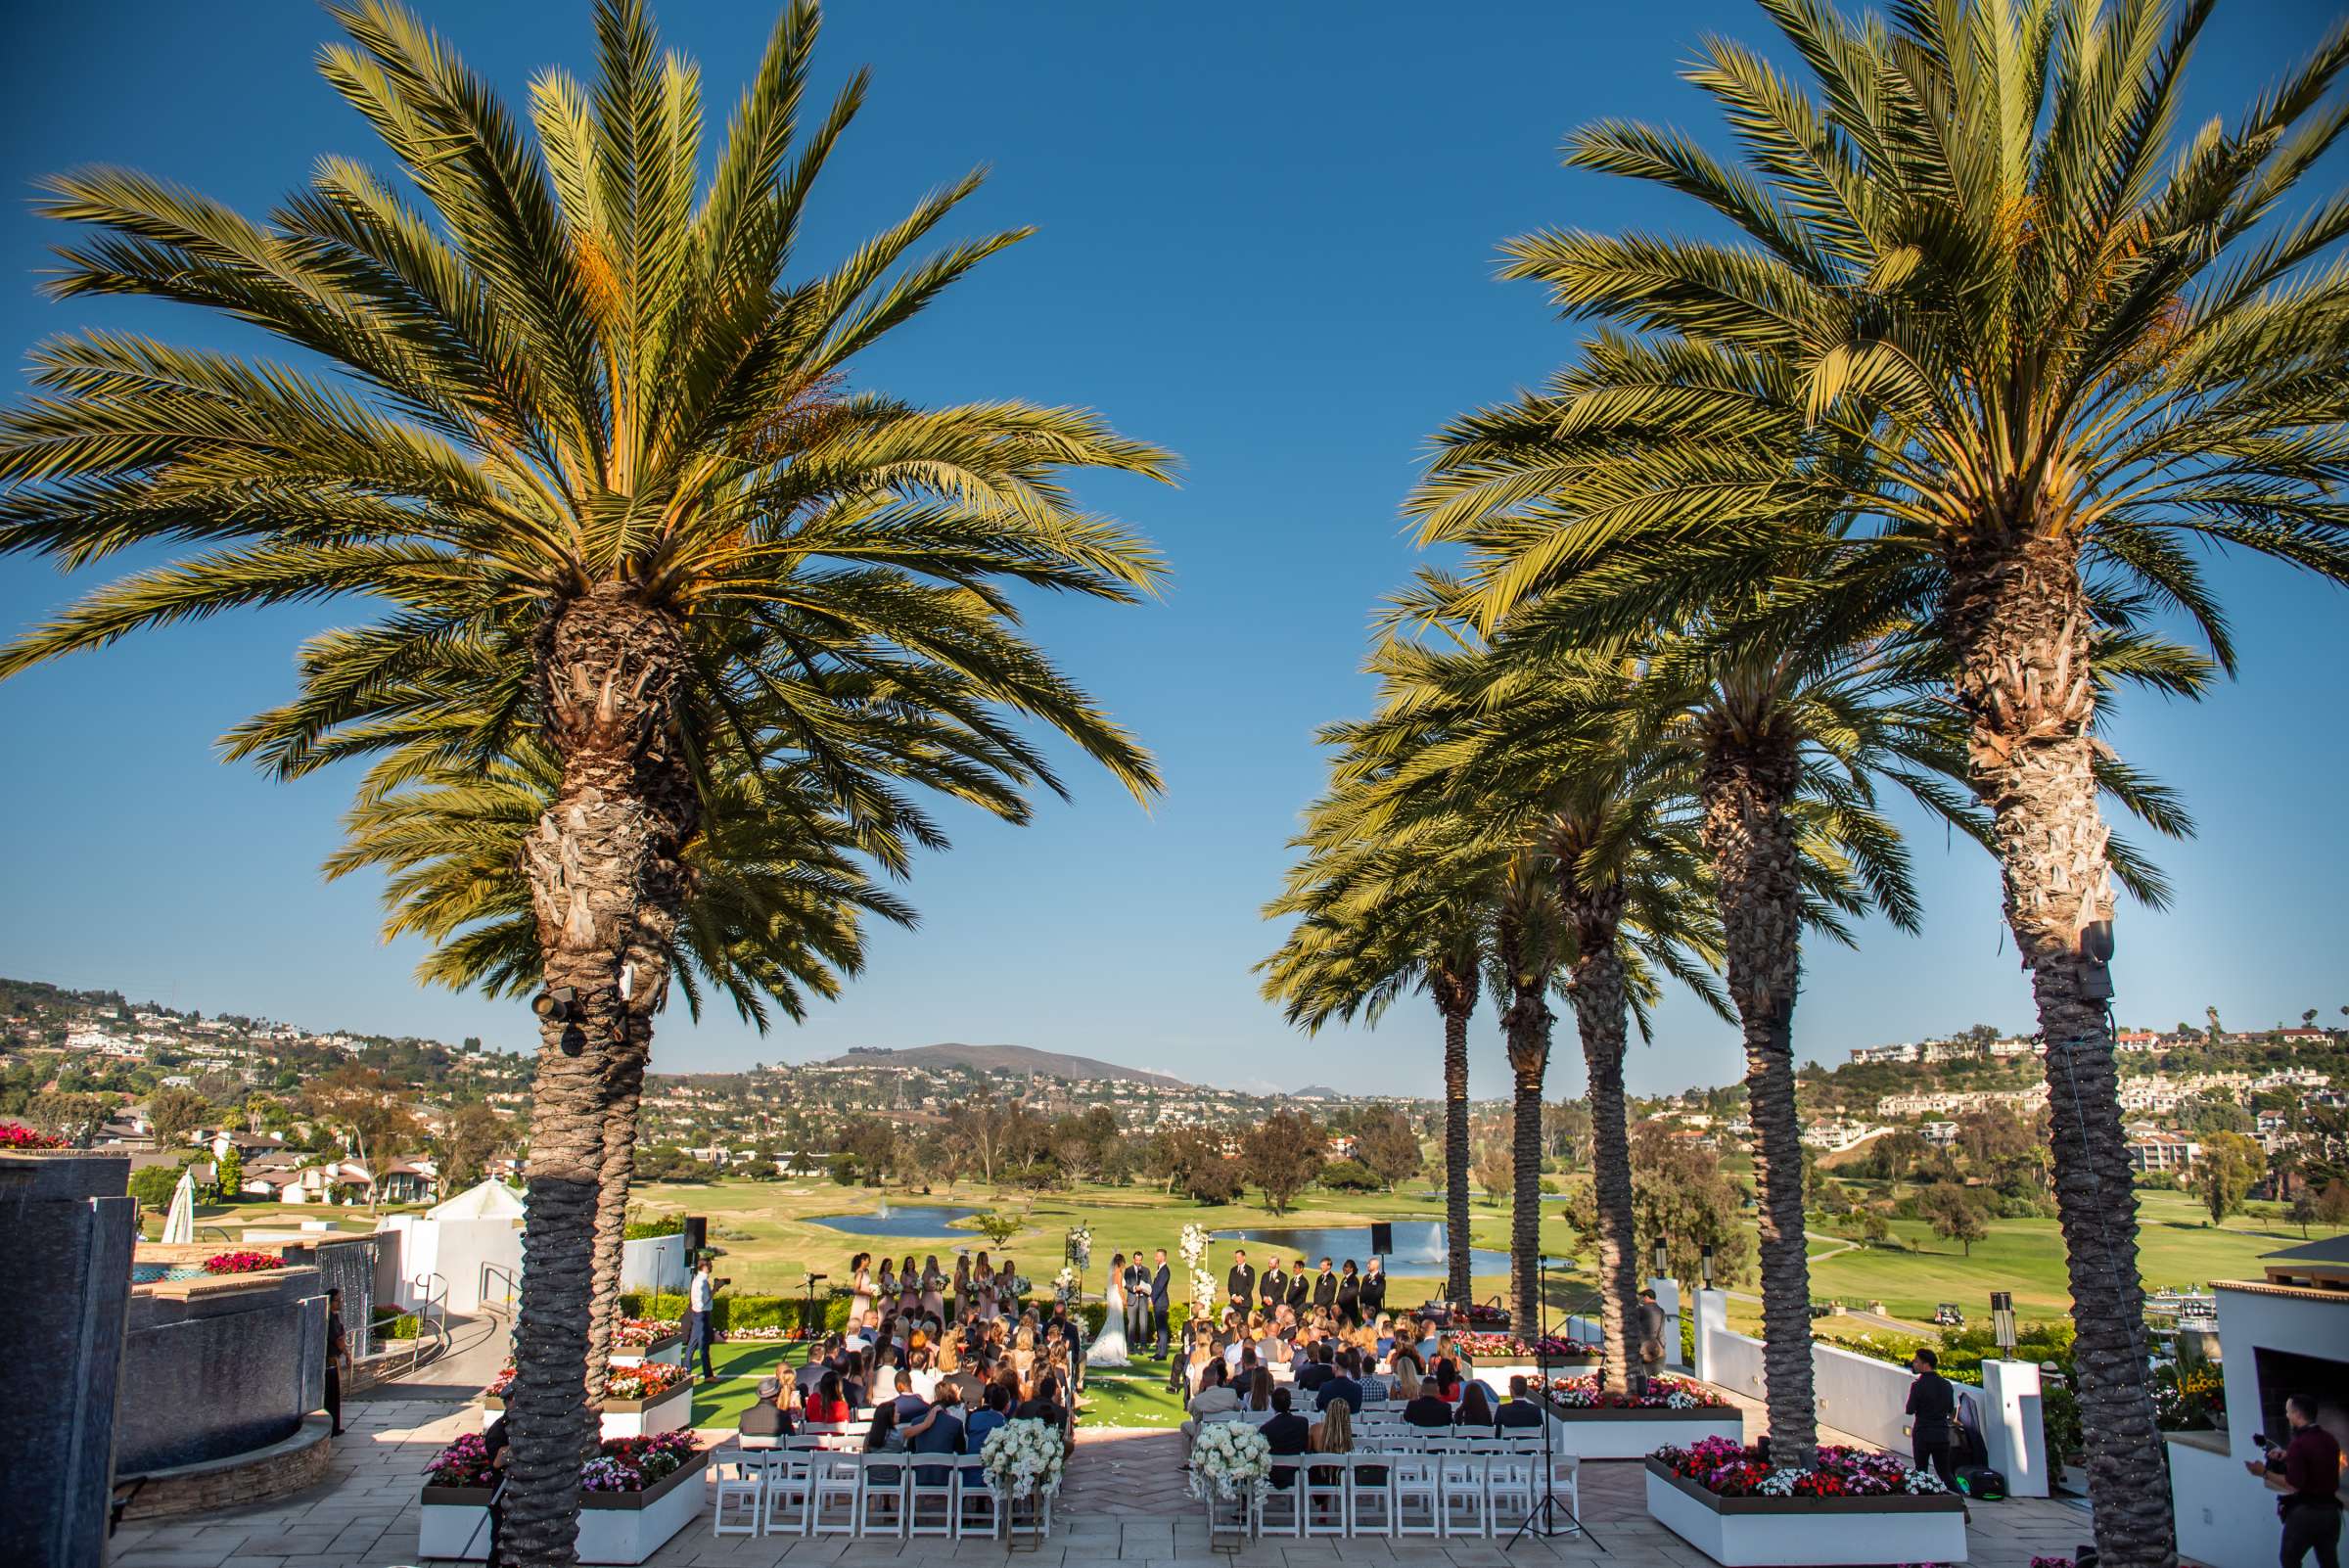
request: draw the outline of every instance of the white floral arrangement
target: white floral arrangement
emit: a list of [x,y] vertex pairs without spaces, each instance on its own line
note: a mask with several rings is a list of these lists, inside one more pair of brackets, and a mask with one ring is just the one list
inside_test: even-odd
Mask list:
[[1216,1295],[1216,1284],[1206,1266],[1210,1242],[1207,1232],[1199,1225],[1192,1223],[1183,1226],[1178,1249],[1190,1275],[1190,1292],[1195,1315],[1212,1316]]
[[1081,1270],[1089,1267],[1092,1239],[1089,1227],[1077,1225],[1068,1231],[1067,1240],[1077,1268]]
[[1054,1283],[1056,1301],[1064,1306],[1077,1299],[1082,1276],[1075,1266],[1064,1266],[1056,1277]]
[[1041,1420],[1021,1418],[1007,1421],[986,1436],[981,1452],[982,1467],[990,1487],[999,1497],[1017,1501],[1058,1493],[1065,1465],[1065,1453],[1060,1434]]
[[1191,1497],[1204,1499],[1211,1496],[1227,1501],[1244,1497],[1260,1501],[1268,1490],[1271,1466],[1268,1441],[1253,1424],[1234,1420],[1214,1420],[1201,1425],[1189,1459],[1188,1486]]

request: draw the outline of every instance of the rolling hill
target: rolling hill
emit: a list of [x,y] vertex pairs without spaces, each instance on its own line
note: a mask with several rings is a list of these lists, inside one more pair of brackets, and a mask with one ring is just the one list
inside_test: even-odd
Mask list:
[[817,1065],[845,1068],[865,1067],[902,1067],[934,1070],[954,1067],[1073,1079],[1121,1080],[1167,1088],[1190,1087],[1185,1082],[1166,1075],[1140,1071],[1086,1057],[1007,1044],[983,1045],[945,1042],[911,1048],[859,1047]]

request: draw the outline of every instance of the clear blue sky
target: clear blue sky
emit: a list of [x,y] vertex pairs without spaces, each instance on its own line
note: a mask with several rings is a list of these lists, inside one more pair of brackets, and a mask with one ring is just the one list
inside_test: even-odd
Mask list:
[[[1430,1092],[1439,1082],[1432,1013],[1407,1002],[1382,1030],[1300,1038],[1257,998],[1250,967],[1275,939],[1256,911],[1277,885],[1296,813],[1319,782],[1311,729],[1366,704],[1359,663],[1369,608],[1415,565],[1396,511],[1440,422],[1544,375],[1572,345],[1532,287],[1494,281],[1496,242],[1536,225],[1692,224],[1693,209],[1556,166],[1562,132],[1605,114],[1675,120],[1720,139],[1675,68],[1708,29],[1768,42],[1763,15],[1746,5],[1172,6],[997,3],[981,6],[840,4],[826,29],[823,83],[870,63],[876,91],[823,188],[806,254],[827,257],[976,162],[995,171],[954,229],[1041,226],[860,367],[860,380],[925,401],[1001,395],[1089,404],[1186,459],[1181,488],[1093,485],[1086,498],[1134,519],[1171,553],[1175,578],[1165,603],[1139,610],[1045,607],[1035,623],[1068,665],[1160,752],[1170,793],[1146,813],[1095,774],[1025,831],[959,819],[956,850],[917,868],[918,934],[881,933],[869,971],[845,1001],[763,1039],[726,1014],[691,1028],[678,1006],[659,1036],[657,1069],[718,1068],[946,1038],[1036,1043],[1217,1082]],[[139,639],[2,685],[0,972],[324,1025],[529,1043],[527,1012],[413,986],[414,948],[379,945],[374,886],[320,881],[349,778],[284,787],[216,761],[210,743],[239,717],[289,693],[297,639],[357,607],[232,618]],[[2167,917],[2124,911],[2118,973],[2124,1020],[2263,1022],[2349,1002],[2338,908],[2344,853],[2341,597],[2269,567],[2221,568],[2239,623],[2245,678],[2193,712],[2142,701],[2123,715],[2113,741],[2186,791],[2204,827],[2199,843],[2164,852],[2181,899]],[[0,345],[10,354],[72,325],[125,326],[195,344],[240,341],[193,312],[112,301],[47,305],[33,292],[51,236],[23,210],[30,179],[77,161],[122,161],[195,186],[258,215],[326,152],[389,161],[311,69],[327,19],[296,0],[218,7],[94,0],[19,11],[0,100]],[[1930,919],[1920,940],[1870,930],[1860,952],[1813,951],[1797,1030],[1807,1055],[2030,1015],[1986,858],[1917,842]],[[2189,119],[2235,112],[2336,10],[2321,0],[2236,0],[2221,7],[2190,76]],[[584,5],[474,2],[427,10],[516,99],[536,67],[591,61]],[[702,60],[708,104],[730,105],[772,18],[766,4],[670,1],[668,39]],[[1728,1081],[1739,1070],[1731,1035],[1682,999],[1632,1065],[1636,1089]],[[40,563],[0,560],[0,626],[23,625],[71,588]],[[1476,1019],[1478,1093],[1506,1092],[1491,1007]],[[1579,1053],[1561,1023],[1554,1091],[1581,1091]]]

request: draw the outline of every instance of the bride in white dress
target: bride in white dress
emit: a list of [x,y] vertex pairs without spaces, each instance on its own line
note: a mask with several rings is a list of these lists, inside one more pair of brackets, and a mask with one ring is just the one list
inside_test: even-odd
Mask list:
[[1122,1254],[1113,1257],[1109,1271],[1106,1310],[1101,1333],[1087,1350],[1085,1360],[1086,1366],[1123,1367],[1130,1364],[1125,1322],[1124,1258]]

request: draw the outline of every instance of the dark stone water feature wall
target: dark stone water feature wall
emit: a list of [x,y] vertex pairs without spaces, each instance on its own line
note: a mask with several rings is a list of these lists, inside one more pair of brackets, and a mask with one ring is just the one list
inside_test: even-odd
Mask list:
[[376,1350],[372,1329],[379,1237],[368,1235],[325,1239],[313,1244],[286,1245],[279,1249],[288,1265],[315,1267],[321,1275],[320,1292],[342,1290],[341,1314],[353,1359],[368,1357]]
[[145,1287],[133,1297],[123,1361],[123,1394],[115,1419],[115,1470],[124,1477],[189,1463],[227,1457],[284,1440],[299,1430],[304,1416],[322,1404],[326,1336],[326,1302],[319,1272],[311,1268],[291,1268],[267,1275],[245,1276],[238,1288],[177,1293],[171,1285]]
[[0,1473],[8,1476],[9,1505],[0,1508],[0,1562],[96,1568],[105,1558],[107,1518],[114,1477],[113,1443],[135,1228],[135,1205],[124,1194],[129,1162],[120,1156],[0,1156],[0,1232],[10,1255],[0,1277],[0,1363],[18,1369],[8,1420],[0,1423]]

